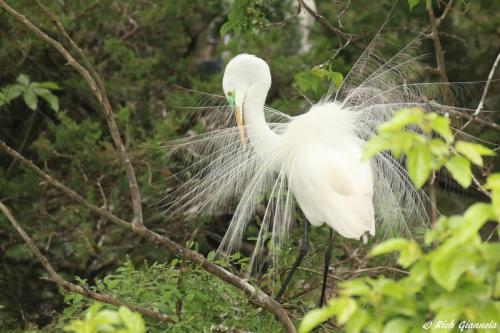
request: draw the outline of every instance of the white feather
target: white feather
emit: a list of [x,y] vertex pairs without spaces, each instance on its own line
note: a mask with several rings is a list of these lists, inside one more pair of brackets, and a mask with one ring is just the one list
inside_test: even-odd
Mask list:
[[[249,223],[253,220],[258,206],[264,204],[266,208],[262,218],[259,235],[250,266],[258,266],[265,246],[274,254],[287,239],[293,216],[295,202],[312,225],[327,224],[344,237],[360,239],[367,233],[411,233],[413,223],[427,223],[426,202],[422,193],[414,189],[401,162],[382,152],[369,161],[361,161],[360,156],[364,144],[376,131],[377,126],[391,117],[394,112],[403,108],[417,106],[429,111],[453,110],[453,107],[438,104],[443,85],[432,83],[412,83],[422,69],[418,61],[422,57],[413,55],[415,41],[384,63],[377,51],[378,41],[374,40],[352,68],[338,91],[333,90],[303,115],[292,117],[264,106],[267,91],[271,83],[269,69],[264,61],[251,55],[240,55],[232,59],[226,68],[223,85],[225,93],[235,93],[236,102],[242,105],[246,132],[249,142],[244,147],[240,143],[239,129],[234,125],[233,107],[216,107],[206,121],[218,129],[196,136],[171,142],[165,146],[172,153],[179,152],[192,165],[179,173],[186,177],[185,182],[162,200],[169,214],[216,214],[222,210],[235,212],[220,247],[221,253],[228,253],[238,249]],[[461,85],[451,87],[460,93]]]

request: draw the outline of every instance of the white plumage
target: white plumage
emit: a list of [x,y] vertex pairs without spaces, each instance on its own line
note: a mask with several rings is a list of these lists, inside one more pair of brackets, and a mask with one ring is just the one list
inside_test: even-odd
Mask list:
[[[452,108],[438,103],[442,85],[433,83],[412,83],[421,68],[418,61],[421,56],[414,56],[412,49],[416,40],[385,62],[377,52],[378,41],[374,40],[353,66],[339,89],[330,92],[304,114],[292,117],[265,106],[266,96],[271,84],[271,75],[267,62],[257,57],[246,54],[236,56],[227,64],[223,81],[224,97],[210,96],[219,99],[220,105],[211,107],[206,119],[207,125],[213,129],[202,134],[168,143],[166,147],[174,154],[182,150],[182,157],[190,166],[176,175],[185,177],[185,182],[179,187],[169,192],[163,201],[168,213],[189,215],[214,214],[229,210],[233,216],[220,248],[224,254],[238,249],[249,223],[253,221],[258,207],[264,205],[265,211],[260,214],[260,230],[251,263],[252,268],[258,264],[265,247],[275,256],[287,238],[293,217],[294,205],[298,204],[311,225],[326,224],[346,238],[359,239],[367,233],[411,233],[412,223],[425,223],[428,219],[422,194],[413,187],[402,164],[388,154],[380,153],[369,161],[360,161],[363,144],[375,133],[378,125],[389,119],[395,111],[408,107],[419,107],[425,110],[443,111]],[[227,106],[226,99],[233,104]]]
[[358,239],[367,232],[375,236],[375,225],[372,199],[373,195],[373,178],[372,171],[369,161],[361,161],[362,144],[356,136],[353,127],[353,114],[342,109],[338,103],[332,102],[313,106],[306,114],[299,116],[289,123],[287,130],[283,135],[283,151],[288,155],[296,154],[287,174],[292,191],[300,207],[308,221],[313,225],[319,226],[325,223],[344,237]]
[[[233,58],[228,64],[224,73],[223,88],[228,99],[234,99],[236,118],[240,119],[242,111],[250,144],[263,164],[269,160],[275,172],[283,170],[294,197],[307,219],[312,225],[319,226],[325,223],[344,237],[358,239],[365,233],[375,234],[375,225],[372,199],[373,193],[373,178],[370,162],[361,160],[362,142],[356,135],[354,127],[356,114],[345,109],[337,102],[329,102],[313,105],[307,113],[296,117],[284,126],[280,135],[273,132],[266,122],[264,114],[264,105],[271,82],[270,70],[265,61],[252,55],[242,54]],[[240,140],[245,141],[243,132]]]

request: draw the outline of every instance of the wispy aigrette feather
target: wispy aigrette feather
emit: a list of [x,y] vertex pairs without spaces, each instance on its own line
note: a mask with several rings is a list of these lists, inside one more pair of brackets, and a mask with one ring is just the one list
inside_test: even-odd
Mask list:
[[[289,150],[286,156],[264,141],[241,146],[239,129],[235,125],[232,107],[224,104],[226,98],[211,96],[218,101],[215,107],[207,106],[207,122],[211,127],[209,132],[167,143],[164,147],[171,153],[182,152],[190,166],[181,171],[186,181],[160,201],[167,214],[208,215],[224,210],[234,211],[229,227],[220,247],[220,253],[230,253],[238,249],[249,223],[254,219],[257,207],[264,201],[266,208],[261,221],[259,234],[250,266],[258,266],[267,240],[271,240],[270,250],[280,248],[287,238],[294,214],[295,199],[290,188],[294,173],[293,168],[301,151],[301,147]],[[339,89],[330,91],[317,105],[323,105],[334,102],[341,108],[336,123],[332,125],[332,132],[339,132],[345,129],[344,122],[351,125],[360,146],[375,133],[379,125],[389,119],[398,110],[409,107],[419,107],[427,111],[444,112],[455,109],[464,109],[440,104],[443,84],[435,83],[418,83],[418,76],[423,70],[420,62],[423,56],[417,53],[418,38],[385,62],[377,51],[381,46],[380,38],[376,38],[368,47],[353,66]],[[428,203],[423,193],[416,190],[411,183],[402,162],[385,153],[381,153],[371,160],[374,182],[373,202],[378,234],[411,234],[415,225],[428,223],[427,209]],[[277,134],[285,134],[293,117],[266,107],[264,111],[269,127]],[[458,95],[464,86],[456,84],[449,87]],[[245,125],[245,131],[260,131],[256,127]],[[262,158],[263,153],[276,158]]]

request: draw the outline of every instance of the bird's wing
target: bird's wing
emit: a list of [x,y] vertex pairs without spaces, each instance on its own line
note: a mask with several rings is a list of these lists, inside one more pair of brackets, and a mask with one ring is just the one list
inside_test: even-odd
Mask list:
[[354,144],[335,147],[316,142],[305,145],[297,152],[298,157],[290,176],[290,185],[299,205],[310,223],[316,225],[327,224],[345,237],[358,239],[367,231],[373,234],[375,230],[372,198],[373,190],[373,178],[370,163],[361,161],[361,149]]

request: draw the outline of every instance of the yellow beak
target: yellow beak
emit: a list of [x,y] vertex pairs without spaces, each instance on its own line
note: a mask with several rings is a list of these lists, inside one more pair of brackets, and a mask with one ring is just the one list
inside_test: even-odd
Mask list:
[[235,113],[236,121],[239,131],[240,135],[240,141],[243,147],[246,143],[245,132],[243,124],[243,119],[241,109],[242,108],[238,105],[236,105],[234,111],[235,109]]

